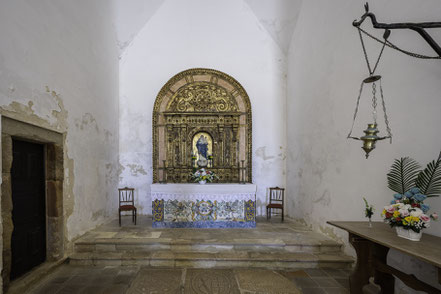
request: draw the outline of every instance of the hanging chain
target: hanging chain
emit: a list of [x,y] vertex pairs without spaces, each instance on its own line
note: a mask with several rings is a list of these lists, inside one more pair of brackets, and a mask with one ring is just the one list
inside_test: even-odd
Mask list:
[[360,40],[361,42],[363,51],[366,63],[367,63],[368,71],[369,71],[369,75],[372,75],[373,73],[371,69],[371,68],[368,57],[365,46],[363,38],[360,29],[359,32]]
[[[398,47],[389,41],[386,41],[386,46],[387,46],[398,51],[403,53],[407,55],[415,58],[426,59],[441,59],[441,56],[428,56],[416,53],[413,53],[402,49]],[[360,31],[362,32],[366,35],[380,43],[384,43],[383,41],[370,34],[364,30],[359,27],[358,26],[359,33]]]
[[376,70],[378,65],[383,53],[387,40],[386,38],[384,42],[381,50],[376,63],[373,70],[372,74],[374,74],[374,73]]
[[390,143],[392,143],[392,135],[387,114],[385,102],[383,92],[381,80],[380,78],[380,91],[382,103],[383,110],[386,127],[386,129],[388,136],[390,140]]
[[367,53],[363,38],[361,32],[362,31],[359,27],[359,34],[361,42],[364,55],[367,65],[370,76],[371,76],[374,74],[376,70],[383,53],[384,49],[386,45],[387,39],[384,40],[381,50],[374,67],[373,70],[372,70],[369,62]]
[[[370,76],[373,76],[378,66],[380,60],[384,51],[386,44],[390,47],[389,43],[386,38],[383,42],[375,38],[364,31],[359,27],[359,34],[365,59],[368,69]],[[382,43],[383,45],[373,69],[371,67],[368,57],[362,34],[362,32]],[[365,81],[362,81],[360,86],[359,93],[357,100],[351,128],[347,138],[351,138],[354,139],[359,140],[361,139],[352,136],[352,134],[358,112],[361,97],[363,88]],[[386,111],[386,107],[383,93],[381,81],[381,76],[380,78],[380,91],[385,122],[388,135],[386,138],[390,138],[390,142],[392,143],[392,135]],[[373,93],[372,102],[373,112],[372,112],[374,123],[377,124],[377,100],[376,93],[377,95],[376,83],[372,81],[372,95]]]
[[372,112],[374,123],[377,124],[377,109],[376,111],[377,106],[376,89],[376,84],[374,81],[372,84],[372,92],[373,96],[372,100],[373,112]]
[[359,94],[357,99],[355,111],[354,113],[352,125],[349,133],[348,134],[347,138],[350,138],[360,140],[358,139],[360,138],[352,137],[352,133],[354,126],[355,122],[359,107],[360,100],[364,84],[364,83],[362,80],[360,87]]

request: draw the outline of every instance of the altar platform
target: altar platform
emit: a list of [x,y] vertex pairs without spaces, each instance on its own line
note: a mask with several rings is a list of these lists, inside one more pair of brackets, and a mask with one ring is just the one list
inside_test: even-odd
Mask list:
[[132,225],[130,217],[123,218],[121,228],[116,219],[87,233],[75,241],[74,252],[70,257],[70,263],[81,265],[133,265],[153,267],[182,268],[229,268],[233,267],[279,269],[312,268],[335,268],[346,269],[351,267],[353,259],[345,255],[341,251],[342,244],[332,240],[321,234],[312,231],[305,226],[286,218],[284,223],[280,223],[280,218],[274,217],[270,223],[265,218],[258,218],[255,228],[237,229],[152,228],[152,217],[139,216],[137,225]]
[[255,219],[256,209],[256,185],[252,184],[192,184],[188,183],[176,184],[171,183],[169,184],[150,184],[151,192],[153,221],[152,226],[156,228],[254,228],[256,225]]

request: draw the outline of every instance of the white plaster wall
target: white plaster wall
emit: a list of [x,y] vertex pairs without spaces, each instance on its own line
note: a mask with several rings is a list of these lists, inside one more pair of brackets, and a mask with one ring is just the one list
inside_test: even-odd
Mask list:
[[[441,61],[417,60],[387,48],[377,71],[383,76],[383,87],[394,140],[392,145],[385,141],[379,142],[367,161],[360,142],[346,139],[351,124],[360,82],[368,75],[357,31],[350,23],[364,13],[363,1],[340,0],[336,1],[304,1],[290,48],[288,65],[287,126],[288,153],[287,160],[287,180],[288,194],[292,196],[289,206],[289,215],[301,219],[315,227],[347,242],[347,234],[325,224],[329,220],[364,220],[362,196],[366,197],[376,210],[373,220],[380,221],[381,208],[390,202],[393,194],[387,187],[386,174],[395,158],[410,156],[424,165],[438,156],[441,148],[441,138],[439,130],[441,123],[441,83]],[[369,1],[370,7],[380,22],[440,21],[441,6],[439,1],[395,1]],[[432,267],[419,263],[395,252],[390,255],[390,262],[401,266],[407,272],[416,272],[418,277],[431,281],[436,285],[436,273]],[[393,31],[389,40],[404,48],[432,55],[435,54],[416,33],[404,31]],[[371,119],[363,113],[369,112],[370,88],[365,88],[366,96],[362,96],[361,115],[353,135],[360,136]],[[433,211],[441,212],[441,197],[427,200]],[[441,236],[441,223],[434,223],[425,233]],[[379,45],[367,40],[372,60],[380,50]],[[436,40],[441,43],[441,30],[432,30]],[[397,293],[411,293],[400,284]],[[381,114],[379,127],[383,134],[385,129]],[[372,31],[381,38],[383,31]],[[368,20],[364,28],[371,27]]]
[[261,24],[248,5],[244,1],[230,0],[226,1],[202,0],[174,1],[166,0],[126,49],[122,56],[120,66],[120,186],[133,186],[137,192],[138,205],[142,214],[151,214],[150,184],[152,180],[152,110],[156,96],[161,88],[172,76],[186,69],[198,67],[217,69],[230,75],[240,82],[247,92],[251,100],[253,119],[253,181],[258,187],[259,214],[263,211],[262,207],[266,204],[266,187],[285,184],[285,147],[286,143],[285,120],[286,83],[285,56],[281,50]]
[[293,34],[298,16],[300,12],[300,8],[303,0],[273,0],[269,1],[255,0],[245,0],[257,17],[263,26],[269,33],[285,54],[287,53],[289,48],[291,39]]
[[120,55],[137,34],[162,4],[165,0],[132,0],[128,1],[114,0],[115,8],[114,26],[118,43],[119,51]]
[[118,53],[115,32],[112,25],[113,17],[112,3],[104,0],[90,1],[43,1],[5,0],[0,2],[0,114],[57,131],[66,133],[65,146],[64,212],[67,229],[65,237],[68,241],[110,218],[117,216],[118,148]]

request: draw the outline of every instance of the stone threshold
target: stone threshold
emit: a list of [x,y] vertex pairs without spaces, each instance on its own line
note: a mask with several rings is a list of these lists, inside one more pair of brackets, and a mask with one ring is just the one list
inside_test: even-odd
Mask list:
[[12,280],[6,293],[9,294],[21,294],[26,293],[27,290],[34,286],[54,271],[60,266],[68,262],[68,258],[64,258],[57,261],[52,261],[54,262],[47,261],[36,267],[21,277],[14,280]]

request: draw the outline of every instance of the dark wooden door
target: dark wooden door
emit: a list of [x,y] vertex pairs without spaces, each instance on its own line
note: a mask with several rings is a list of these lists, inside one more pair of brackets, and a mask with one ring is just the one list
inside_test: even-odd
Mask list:
[[46,239],[45,186],[44,163],[44,145],[15,140],[14,139],[13,144],[12,185],[12,197],[13,203],[12,218],[14,227],[11,244],[12,254],[11,280],[16,278],[27,272],[34,267],[45,261],[46,257]]

